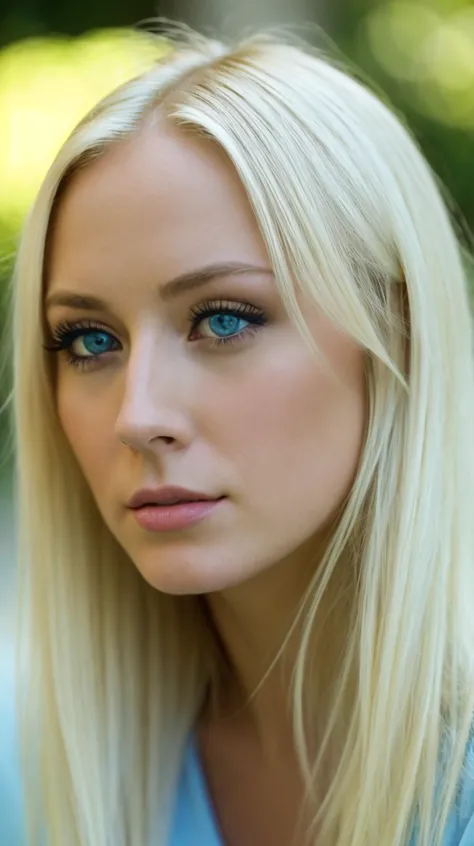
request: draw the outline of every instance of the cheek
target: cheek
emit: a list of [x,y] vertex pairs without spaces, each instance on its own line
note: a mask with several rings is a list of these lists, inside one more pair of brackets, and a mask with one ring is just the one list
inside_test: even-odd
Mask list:
[[298,344],[295,349],[282,349],[269,360],[255,366],[240,387],[236,385],[227,406],[226,422],[221,422],[221,432],[225,432],[226,444],[236,459],[239,476],[252,503],[269,514],[304,509],[304,503],[317,511],[317,520],[326,519],[347,495],[357,470],[366,424],[366,397],[363,354],[358,350],[350,349],[348,358],[337,367],[336,377],[325,370]]
[[113,436],[114,426],[111,414],[113,410],[111,403],[103,401],[106,394],[102,393],[102,401],[90,396],[89,391],[81,391],[77,384],[73,386],[66,377],[63,381],[59,380],[57,395],[58,416],[63,430],[73,452],[93,493],[97,495],[102,485],[110,476],[117,448]]

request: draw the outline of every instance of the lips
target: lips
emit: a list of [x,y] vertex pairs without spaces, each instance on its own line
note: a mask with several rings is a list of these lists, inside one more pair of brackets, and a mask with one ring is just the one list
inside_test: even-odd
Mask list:
[[135,510],[148,506],[170,506],[187,503],[216,501],[222,498],[221,496],[211,496],[205,493],[175,486],[167,486],[156,489],[142,489],[132,496],[128,503],[128,507]]
[[207,521],[215,511],[220,511],[222,502],[226,500],[226,496],[210,497],[205,494],[183,489],[175,489],[166,488],[155,492],[145,491],[138,492],[130,501],[129,507],[139,527],[148,532],[157,533],[180,532],[187,530],[200,523]]

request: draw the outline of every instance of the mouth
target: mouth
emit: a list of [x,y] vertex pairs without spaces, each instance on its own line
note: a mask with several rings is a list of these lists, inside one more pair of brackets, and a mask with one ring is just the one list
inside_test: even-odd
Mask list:
[[182,531],[202,522],[211,516],[228,497],[223,496],[214,499],[210,498],[200,499],[187,499],[169,498],[160,502],[152,501],[145,502],[139,506],[131,509],[136,521],[141,528],[154,533]]

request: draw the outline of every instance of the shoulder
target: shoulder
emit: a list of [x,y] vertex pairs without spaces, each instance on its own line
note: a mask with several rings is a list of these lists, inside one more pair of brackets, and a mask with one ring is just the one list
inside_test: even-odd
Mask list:
[[23,827],[22,792],[20,774],[18,740],[15,710],[15,697],[13,651],[8,644],[3,643],[0,647],[0,843],[10,846],[21,846],[25,843]]

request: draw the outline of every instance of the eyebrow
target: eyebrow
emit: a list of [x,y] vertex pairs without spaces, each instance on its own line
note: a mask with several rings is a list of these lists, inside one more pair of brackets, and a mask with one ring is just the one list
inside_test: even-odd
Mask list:
[[[236,262],[227,262],[203,267],[183,274],[165,283],[158,291],[159,296],[162,301],[167,302],[185,293],[202,287],[219,278],[241,275],[256,275],[260,274],[273,275],[273,271],[269,267],[258,266]],[[105,311],[110,309],[110,305],[105,301],[94,296],[79,294],[74,292],[58,290],[49,294],[45,302],[46,309],[56,306],[65,306],[82,310]]]

